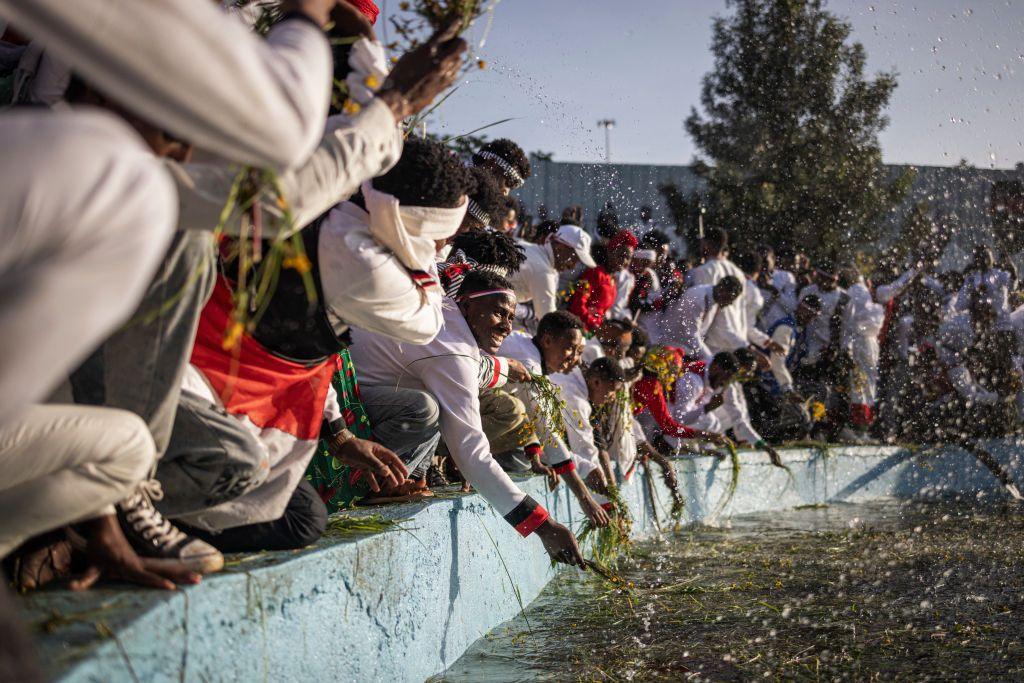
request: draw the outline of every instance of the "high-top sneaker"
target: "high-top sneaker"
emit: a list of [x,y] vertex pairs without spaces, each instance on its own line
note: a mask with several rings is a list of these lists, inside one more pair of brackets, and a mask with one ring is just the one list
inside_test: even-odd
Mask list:
[[145,480],[140,484],[135,493],[117,505],[117,514],[125,535],[137,553],[141,556],[168,566],[183,566],[192,571],[204,574],[216,572],[223,568],[224,558],[218,550],[206,542],[182,532],[163,516],[154,506],[152,501],[163,498],[162,488],[157,480]]

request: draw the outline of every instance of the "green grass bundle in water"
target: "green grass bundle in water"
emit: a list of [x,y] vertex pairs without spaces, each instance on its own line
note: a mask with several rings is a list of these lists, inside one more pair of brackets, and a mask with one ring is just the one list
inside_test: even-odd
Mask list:
[[632,518],[628,507],[622,497],[619,489],[616,485],[609,483],[606,495],[611,506],[611,522],[605,527],[595,527],[589,519],[585,520],[578,534],[578,542],[582,547],[587,540],[591,538],[591,559],[603,567],[613,566],[619,555],[624,552],[628,552],[631,542]]
[[730,442],[725,446],[728,452],[731,467],[730,468],[731,475],[729,483],[723,496],[717,505],[711,517],[714,518],[721,514],[730,503],[738,487],[741,466],[740,465],[738,450],[734,444]]

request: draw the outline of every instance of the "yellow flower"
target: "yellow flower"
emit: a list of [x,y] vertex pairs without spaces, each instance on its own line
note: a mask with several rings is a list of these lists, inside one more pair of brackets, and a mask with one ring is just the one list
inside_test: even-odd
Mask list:
[[236,321],[236,322],[231,323],[225,333],[222,343],[222,347],[225,351],[229,351],[237,347],[240,341],[244,331],[244,325],[240,322]]
[[811,402],[809,407],[812,419],[816,422],[824,420],[826,413],[826,409],[823,403],[815,401],[816,402]]
[[372,90],[377,90],[380,86],[380,82],[374,74],[368,74],[364,80],[364,85]]
[[295,269],[301,275],[310,272],[311,268],[311,263],[305,254],[297,254],[297,255],[283,259],[282,264],[283,268],[288,268]]
[[353,115],[358,114],[361,110],[361,105],[357,102],[349,98],[344,101],[342,108],[342,111],[346,114]]
[[277,206],[282,210],[287,210],[289,205],[287,201],[284,196],[278,195],[276,202]]

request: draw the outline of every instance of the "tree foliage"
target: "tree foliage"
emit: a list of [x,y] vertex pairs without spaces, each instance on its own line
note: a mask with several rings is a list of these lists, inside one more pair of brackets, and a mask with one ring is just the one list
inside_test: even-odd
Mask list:
[[909,172],[891,180],[882,164],[878,134],[889,123],[883,112],[896,85],[895,73],[878,73],[872,80],[864,77],[866,55],[862,44],[850,41],[851,26],[824,9],[822,0],[730,0],[731,15],[715,18],[713,29],[714,69],[704,77],[701,99],[703,114],[693,109],[685,126],[708,161],[703,173],[708,183],[710,223],[728,228],[737,242],[748,244],[764,240],[796,246],[813,254],[849,254],[876,239],[883,215],[900,201],[914,178]]

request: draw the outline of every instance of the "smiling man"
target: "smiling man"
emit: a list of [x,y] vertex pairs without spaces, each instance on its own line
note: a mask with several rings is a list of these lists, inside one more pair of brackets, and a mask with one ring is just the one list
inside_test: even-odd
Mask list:
[[[536,376],[571,372],[579,361],[583,348],[583,323],[575,316],[565,311],[557,311],[545,315],[539,322],[536,335],[532,337],[519,331],[510,335],[499,350],[499,354],[521,362],[530,374]],[[583,480],[596,469],[597,463],[574,453],[566,444],[565,437],[552,428],[552,421],[540,411],[541,400],[534,382],[509,383],[510,392],[524,402],[527,412],[543,451],[543,462],[566,480],[567,485],[576,497],[583,511],[597,527],[606,526],[609,518],[590,494]]]
[[462,474],[506,520],[524,537],[536,532],[552,560],[582,566],[583,559],[573,534],[567,528],[553,520],[542,506],[521,491],[494,459],[481,422],[478,378],[481,354],[495,354],[510,332],[515,306],[515,295],[507,279],[491,272],[475,271],[467,274],[460,287],[457,299],[445,301],[442,327],[435,340],[423,345],[404,344],[378,334],[354,330],[352,356],[366,386],[392,387],[399,386],[425,390],[436,398],[441,409],[442,437]]

